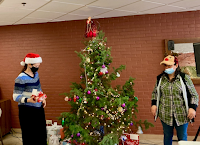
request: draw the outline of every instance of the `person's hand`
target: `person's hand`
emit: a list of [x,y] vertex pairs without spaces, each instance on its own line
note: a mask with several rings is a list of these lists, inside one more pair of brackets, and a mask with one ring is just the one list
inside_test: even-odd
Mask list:
[[28,98],[27,101],[27,102],[36,103],[37,103],[38,97],[32,96],[30,97],[32,98]]
[[195,118],[196,114],[196,112],[193,108],[189,108],[188,115],[187,117],[191,120],[191,119]]
[[156,116],[157,106],[155,105],[154,104],[151,108],[151,112],[153,116]]
[[46,100],[45,98],[42,102],[43,106],[44,109],[46,106]]

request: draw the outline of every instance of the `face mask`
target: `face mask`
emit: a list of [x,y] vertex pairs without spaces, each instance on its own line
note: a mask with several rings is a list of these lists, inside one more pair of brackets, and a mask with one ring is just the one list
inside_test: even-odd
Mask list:
[[164,72],[168,74],[172,74],[175,70],[172,68],[168,68],[167,70],[166,68]]
[[33,67],[32,65],[32,68],[30,68],[33,73],[37,72],[39,68]]

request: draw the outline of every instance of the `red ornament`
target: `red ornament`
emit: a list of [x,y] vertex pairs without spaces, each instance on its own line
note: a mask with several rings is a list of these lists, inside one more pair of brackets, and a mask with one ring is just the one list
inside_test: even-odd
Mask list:
[[102,76],[103,74],[103,72],[99,72],[99,76]]
[[70,97],[68,101],[71,101],[72,99]]
[[96,93],[98,90],[99,89],[95,89]]
[[166,58],[165,57],[165,61],[168,61],[170,59]]
[[74,102],[76,102],[76,97],[73,98]]

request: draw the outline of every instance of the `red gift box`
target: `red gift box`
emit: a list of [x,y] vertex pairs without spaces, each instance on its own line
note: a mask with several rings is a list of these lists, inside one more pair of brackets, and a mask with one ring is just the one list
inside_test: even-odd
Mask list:
[[124,135],[128,138],[126,139],[130,139],[130,134],[126,133],[123,133],[123,135]]
[[38,102],[41,102],[47,98],[46,94],[43,94],[43,92],[39,92],[38,97],[37,95],[38,99]]
[[37,102],[41,102],[47,98],[46,94],[45,94],[42,92],[38,92],[37,89],[33,89],[32,92],[32,97],[33,95],[35,101],[36,96],[38,98]]
[[123,136],[124,134],[127,138],[122,144],[122,140],[119,144],[120,145],[139,145],[139,135],[135,134],[130,134],[124,133]]
[[124,144],[125,145],[139,145],[139,140],[133,140],[129,139],[125,141]]

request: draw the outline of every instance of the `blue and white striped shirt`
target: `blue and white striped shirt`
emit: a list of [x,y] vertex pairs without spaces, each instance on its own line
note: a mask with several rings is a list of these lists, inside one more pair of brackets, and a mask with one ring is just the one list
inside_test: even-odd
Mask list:
[[30,98],[32,94],[32,90],[35,89],[37,89],[37,91],[42,91],[41,88],[39,77],[38,73],[36,72],[34,77],[29,76],[29,75],[24,72],[23,72],[21,73],[20,73],[18,77],[15,80],[15,84],[13,94],[13,100],[19,103],[17,104],[20,105],[25,105],[37,107],[41,107],[42,103],[33,103],[29,102],[25,103],[25,98]]

